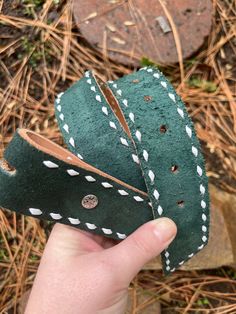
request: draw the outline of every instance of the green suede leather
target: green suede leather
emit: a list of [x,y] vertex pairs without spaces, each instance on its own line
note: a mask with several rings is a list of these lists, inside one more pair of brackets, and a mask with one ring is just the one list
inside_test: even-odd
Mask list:
[[[128,136],[109,104],[92,72],[87,72],[84,77],[56,99],[56,116],[65,141],[70,151],[88,164],[130,185],[128,188],[123,182],[117,183],[111,178],[104,178],[104,174],[100,174],[85,170],[84,166],[78,167],[40,150],[30,144],[17,133],[5,153],[5,159],[18,170],[15,175],[10,175],[2,169],[0,173],[0,205],[27,215],[31,215],[29,208],[38,208],[41,212],[37,217],[55,221],[55,212],[63,217],[58,220],[66,224],[72,224],[76,227],[121,240],[146,221],[162,216],[169,217],[174,220],[178,228],[177,237],[162,255],[163,269],[166,274],[175,270],[207,244],[209,231],[209,206],[208,185],[203,159],[193,125],[181,100],[171,85],[159,71],[149,67],[107,84],[120,106],[132,137]],[[100,202],[95,209],[84,209],[80,202],[86,194],[95,194]],[[60,166],[54,169],[48,168],[43,163],[46,159]],[[68,168],[76,170],[80,174],[72,177],[67,173]],[[97,181],[89,183],[84,176],[91,176]],[[112,187],[103,187],[103,182],[110,183]],[[145,193],[135,191],[135,187]]]
[[[79,228],[117,239],[122,239],[124,235],[128,235],[145,222],[152,219],[152,212],[151,208],[148,204],[149,198],[124,187],[124,186],[95,173],[65,162],[34,147],[24,139],[17,132],[5,152],[4,157],[8,162],[12,166],[16,169],[16,173],[12,175],[0,168],[0,198],[1,206],[26,215],[31,215],[38,218],[55,221],[56,220],[61,223],[72,225]],[[97,195],[98,201],[98,205],[92,209],[85,209],[81,204],[83,197],[89,194]],[[44,165],[43,161],[50,161],[58,165],[58,168],[49,168]],[[76,176],[70,176],[66,170],[72,169],[80,174]],[[42,213],[37,215],[30,212],[30,208],[40,209]],[[57,220],[51,217],[50,213],[59,214],[63,217]],[[130,195],[123,196],[119,194],[118,190],[126,190]],[[75,224],[71,223],[68,218],[78,219],[81,223]],[[85,176],[91,176],[97,181],[91,182],[87,181]],[[106,188],[101,184],[104,182],[111,184],[114,187]],[[134,199],[133,196],[139,196],[144,200],[139,202]],[[94,229],[85,223],[93,224],[97,227]]]

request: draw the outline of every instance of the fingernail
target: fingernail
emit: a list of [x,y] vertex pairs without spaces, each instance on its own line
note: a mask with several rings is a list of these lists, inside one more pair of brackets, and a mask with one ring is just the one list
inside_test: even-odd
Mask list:
[[155,234],[163,244],[167,245],[171,243],[174,238],[175,238],[177,230],[175,223],[170,219],[165,217],[161,218],[159,218],[155,220],[153,220],[153,224],[155,225],[154,232]]

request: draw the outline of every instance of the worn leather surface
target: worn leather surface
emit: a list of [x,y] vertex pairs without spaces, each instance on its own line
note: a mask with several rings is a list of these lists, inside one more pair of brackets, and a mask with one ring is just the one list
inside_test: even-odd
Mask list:
[[[17,133],[5,153],[5,159],[17,169],[15,175],[10,175],[3,170],[0,171],[0,205],[30,215],[29,208],[37,208],[43,212],[35,216],[39,218],[55,220],[110,237],[121,239],[125,237],[146,221],[162,216],[170,217],[177,224],[178,230],[176,238],[166,251],[162,253],[163,270],[166,274],[172,272],[199,251],[207,244],[209,229],[209,207],[208,184],[199,143],[195,133],[193,125],[181,100],[171,85],[159,71],[153,68],[144,68],[139,71],[103,86],[92,72],[86,72],[85,77],[56,98],[55,111],[59,126],[69,150],[73,153],[68,160],[43,149],[40,145],[35,145]],[[96,208],[88,210],[81,205],[82,198],[88,194],[95,194],[99,201]],[[45,159],[57,164],[58,168],[47,168],[44,164]],[[75,170],[79,175],[69,175],[67,169]],[[95,167],[92,172],[87,170],[86,163]],[[90,182],[84,178],[90,175],[94,180]],[[109,188],[103,186],[104,181],[111,184]],[[59,220],[53,213],[60,214]]]

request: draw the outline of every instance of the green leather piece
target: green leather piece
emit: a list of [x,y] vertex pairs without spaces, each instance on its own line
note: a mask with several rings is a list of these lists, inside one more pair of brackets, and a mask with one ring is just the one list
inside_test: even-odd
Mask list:
[[[162,256],[164,270],[167,274],[180,266],[206,245],[209,231],[209,207],[208,184],[199,143],[195,133],[193,124],[182,101],[166,78],[158,70],[148,67],[108,84],[114,95],[118,101],[131,132],[133,141],[131,141],[121,126],[94,78],[91,72],[86,72],[86,77],[81,80],[57,99],[56,114],[62,133],[65,120],[68,124],[70,132],[64,132],[64,137],[69,149],[76,153],[81,150],[86,161],[98,168],[136,187],[148,192],[152,204],[154,217],[166,216],[174,220],[178,227],[178,233],[176,238]],[[132,159],[132,155],[138,156],[141,172],[137,171],[137,163]],[[120,137],[127,140],[128,146],[121,145]],[[70,146],[71,135],[74,140],[75,147]],[[110,120],[116,124],[115,130],[109,124]],[[64,120],[59,119],[62,112]],[[145,180],[146,189],[142,188]]]
[[[141,190],[146,191],[146,187],[142,175],[140,167],[132,160],[132,153],[136,154],[130,139],[123,130],[120,124],[112,112],[104,97],[96,83],[94,78],[90,72],[87,72],[87,77],[82,78],[66,91],[60,98],[56,100],[55,113],[57,118],[58,124],[69,149],[78,156],[82,156],[84,161],[105,172]],[[129,147],[122,144],[120,140],[121,137],[128,142]],[[109,123],[114,123],[116,129],[112,128]],[[99,100],[95,100],[97,96]],[[102,111],[102,107],[106,114]]]
[[[85,77],[59,96],[56,101],[56,114],[61,131],[71,153],[57,146],[56,152],[64,152],[70,159],[64,159],[46,148],[51,145],[47,140],[38,139],[36,134],[28,131],[31,141],[22,136],[22,130],[18,130],[5,152],[4,157],[10,165],[16,168],[16,172],[12,174],[0,167],[0,206],[28,215],[48,220],[56,221],[116,239],[123,239],[141,225],[155,217],[166,216],[174,220],[178,228],[177,237],[162,255],[164,274],[172,272],[199,251],[207,244],[209,229],[209,207],[208,184],[204,166],[204,162],[194,128],[183,103],[170,84],[160,72],[153,68],[146,68],[108,84],[118,102],[130,131],[131,137],[124,130],[91,72],[86,72]],[[98,205],[93,209],[85,209],[80,203],[87,194],[95,194],[98,199]],[[96,168],[89,168],[89,164]],[[86,164],[80,161],[81,157]]]
[[[148,204],[149,198],[124,187],[124,186],[95,173],[65,162],[36,148],[22,138],[20,134],[17,132],[4,153],[4,157],[8,163],[17,170],[13,175],[0,168],[0,203],[1,207],[7,208],[26,215],[30,215],[42,219],[56,221],[109,237],[117,239],[122,239],[144,223],[152,219],[152,212],[151,208]],[[83,197],[89,194],[97,195],[98,201],[98,205],[92,209],[85,209],[81,204]],[[49,161],[58,165],[58,168],[49,168],[43,164],[44,161]],[[72,169],[80,174],[76,176],[70,176],[66,170]],[[34,214],[29,210],[31,208],[39,210],[43,213]],[[97,181],[91,182],[87,181],[85,176],[90,176]],[[114,187],[106,188],[101,184],[105,182],[110,184]],[[124,196],[119,193],[118,190],[124,190],[129,194]],[[135,201],[134,196],[142,198],[142,201]],[[59,214],[63,217],[59,219],[52,218]],[[75,219],[70,221],[71,218]]]
[[[110,86],[120,103],[133,137],[147,186],[148,193],[153,205],[155,217],[159,217],[161,212],[161,216],[169,217],[174,220],[178,227],[178,233],[176,238],[169,247],[161,256],[166,270],[173,270],[191,257],[206,244],[209,230],[209,207],[208,182],[205,170],[203,157],[200,151],[200,146],[194,130],[193,124],[187,113],[184,105],[172,86],[159,71],[151,68],[146,68],[118,80]],[[144,148],[148,153],[148,161],[144,160],[143,153]],[[149,177],[150,170],[154,173],[155,177],[153,181]],[[141,141],[137,139],[137,129],[141,134]],[[130,113],[134,114],[134,123],[130,118]],[[177,166],[177,171],[172,171],[172,166]],[[160,132],[164,125],[167,132]],[[154,191],[158,191],[158,196],[154,198]],[[127,105],[123,105],[125,98]]]

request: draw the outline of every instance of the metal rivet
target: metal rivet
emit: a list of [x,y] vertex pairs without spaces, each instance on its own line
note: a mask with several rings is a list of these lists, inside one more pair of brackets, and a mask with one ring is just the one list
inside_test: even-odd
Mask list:
[[91,209],[96,207],[98,203],[98,199],[95,195],[89,194],[91,195],[87,195],[82,199],[82,203],[81,201],[83,207],[87,209]]
[[132,80],[133,83],[139,83],[139,80],[137,79]]

